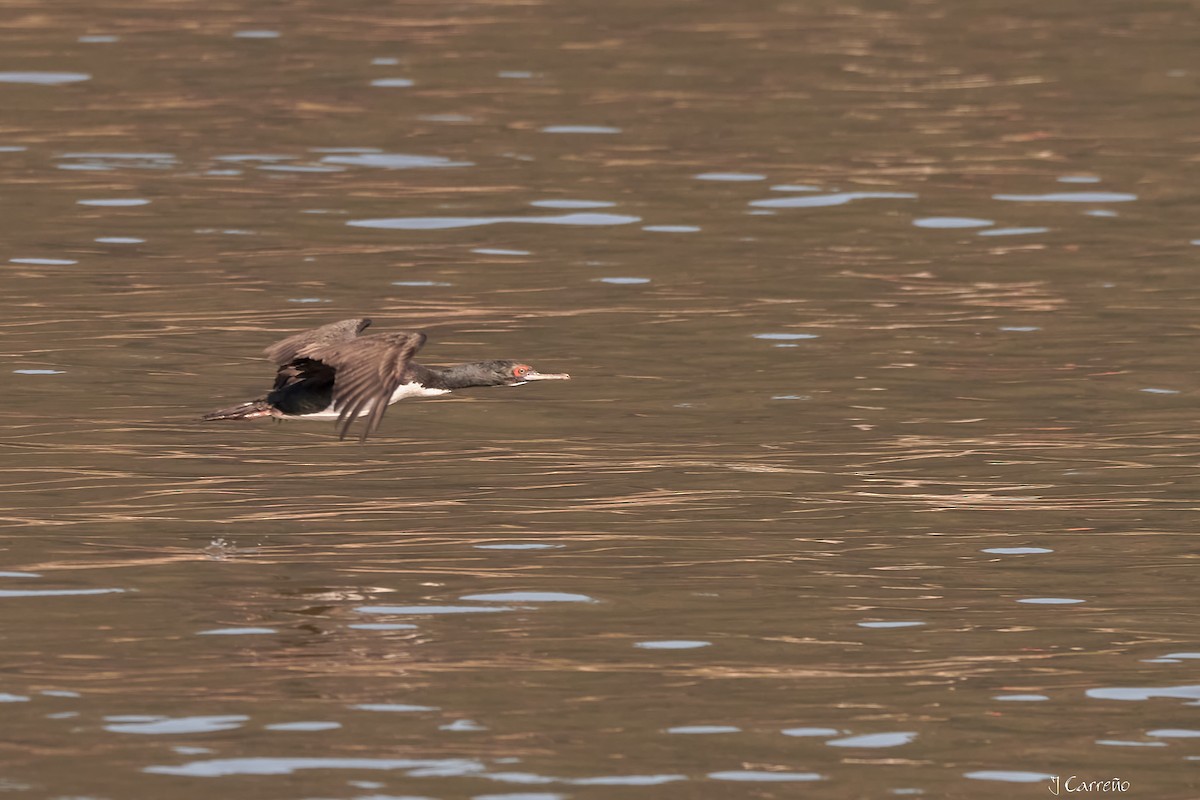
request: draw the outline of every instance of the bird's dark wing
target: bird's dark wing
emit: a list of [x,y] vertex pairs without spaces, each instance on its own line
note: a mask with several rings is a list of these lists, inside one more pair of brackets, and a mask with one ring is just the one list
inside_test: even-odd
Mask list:
[[268,358],[279,367],[291,362],[306,349],[341,343],[355,340],[361,332],[371,324],[371,320],[367,318],[354,318],[333,323],[288,337],[268,347],[264,351]]
[[365,410],[369,409],[359,441],[364,441],[379,425],[394,392],[400,386],[408,362],[426,342],[426,335],[421,332],[384,334],[353,339],[342,343],[307,347],[302,350],[303,357],[320,361],[336,370],[333,392],[333,402],[340,410],[337,425],[340,438],[345,439],[351,424]]

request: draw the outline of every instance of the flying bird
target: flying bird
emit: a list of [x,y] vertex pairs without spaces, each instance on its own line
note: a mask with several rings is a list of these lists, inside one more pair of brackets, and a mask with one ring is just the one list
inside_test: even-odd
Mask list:
[[356,418],[366,417],[359,436],[361,442],[377,429],[388,406],[404,398],[438,396],[458,389],[481,386],[515,386],[537,380],[568,380],[570,375],[541,373],[526,363],[508,360],[472,362],[443,368],[425,366],[412,360],[428,338],[422,331],[360,335],[372,322],[365,317],[336,322],[288,337],[264,349],[266,356],[278,367],[273,389],[262,398],[205,414],[203,421],[268,417],[284,419],[335,419],[340,439],[345,439]]

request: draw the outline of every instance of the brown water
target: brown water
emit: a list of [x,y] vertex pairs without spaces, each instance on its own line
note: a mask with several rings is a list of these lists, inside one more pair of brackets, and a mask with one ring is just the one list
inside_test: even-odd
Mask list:
[[[7,798],[718,798],[1045,797],[1052,776],[1129,781],[1124,797],[1194,798],[1200,738],[1196,595],[1198,258],[1196,123],[1200,21],[1192,2],[539,3],[197,2],[76,4],[43,0],[6,4],[0,69],[0,200],[5,218],[0,603],[2,632],[0,787]],[[199,424],[200,413],[257,395],[272,378],[259,350],[289,332],[363,314],[381,330],[427,329],[430,364],[506,356],[575,376],[571,383],[479,390],[394,407],[367,445],[338,441],[328,423]]]

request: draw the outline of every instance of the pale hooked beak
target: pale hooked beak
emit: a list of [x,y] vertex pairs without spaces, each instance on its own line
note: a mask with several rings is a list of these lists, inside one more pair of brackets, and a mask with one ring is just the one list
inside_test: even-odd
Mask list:
[[523,376],[523,381],[554,380],[570,380],[570,375],[565,373],[551,374],[540,373],[535,371],[532,371]]

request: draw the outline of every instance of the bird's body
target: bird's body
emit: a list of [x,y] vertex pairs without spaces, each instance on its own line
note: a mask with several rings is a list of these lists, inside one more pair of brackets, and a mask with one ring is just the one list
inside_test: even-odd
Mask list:
[[567,374],[542,374],[526,364],[512,361],[477,362],[445,368],[427,367],[411,360],[427,339],[423,332],[360,335],[372,322],[367,318],[344,320],[291,336],[266,348],[265,353],[278,367],[274,387],[265,397],[205,415],[204,420],[242,419],[267,416],[290,419],[337,420],[339,434],[343,439],[356,418],[367,417],[360,439],[375,431],[389,404],[411,397],[430,397],[473,386],[518,385],[532,380],[569,379]]
[[[414,382],[399,385],[392,394],[387,404],[390,405],[404,399],[413,398],[433,397],[449,393],[450,389],[431,389]],[[282,417],[297,419],[314,420],[325,420],[338,419],[340,414],[336,406],[331,403],[317,412],[305,413],[281,414]],[[368,412],[364,409],[363,414]]]

